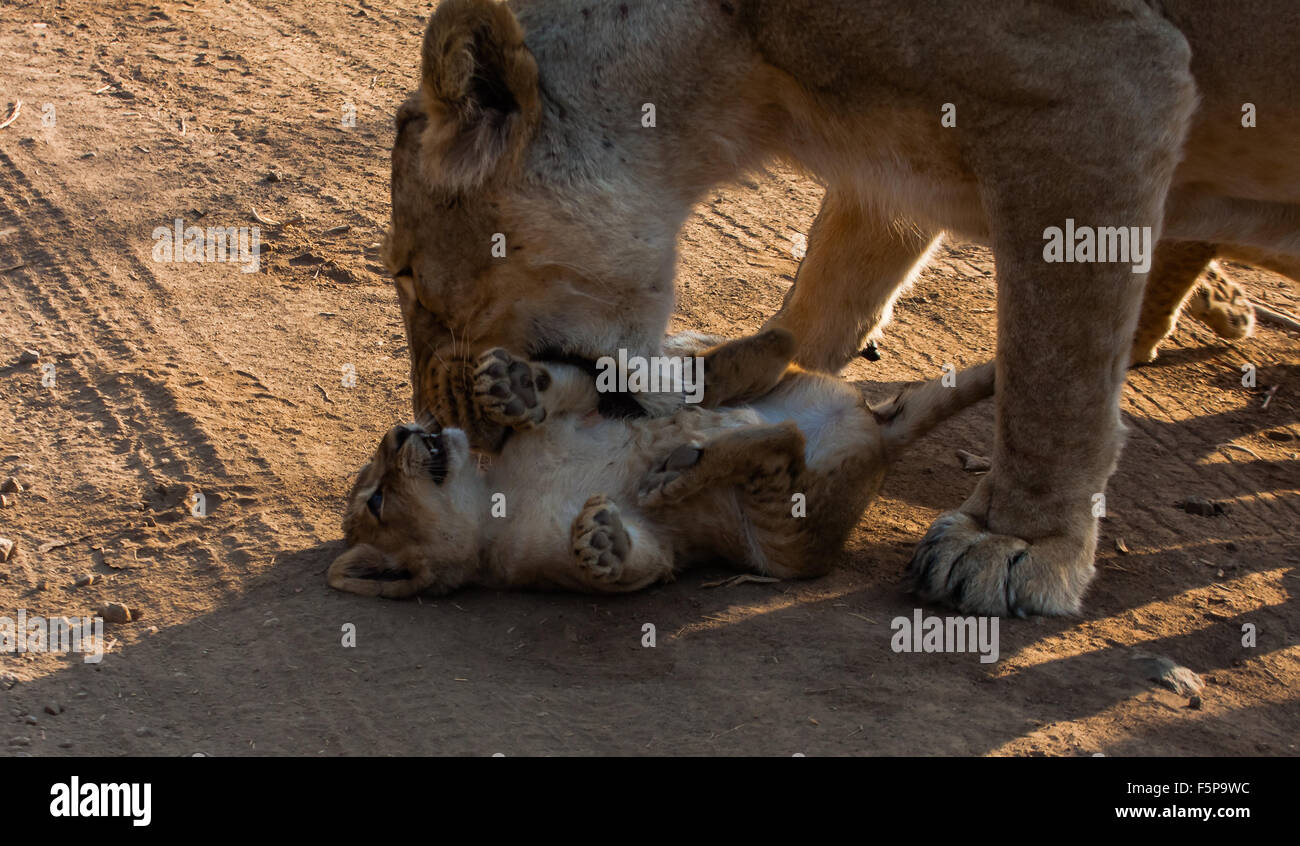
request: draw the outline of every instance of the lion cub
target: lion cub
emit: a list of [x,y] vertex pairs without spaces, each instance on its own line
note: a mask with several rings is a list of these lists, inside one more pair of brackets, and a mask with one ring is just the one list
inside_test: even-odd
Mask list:
[[668,578],[692,562],[722,559],[753,571],[783,578],[813,576],[828,570],[845,537],[880,488],[887,466],[900,450],[941,420],[993,392],[992,363],[959,373],[954,388],[934,382],[911,386],[893,401],[872,409],[850,383],[792,367],[793,337],[778,328],[731,343],[688,333],[667,339],[664,353],[704,357],[705,400],[667,417],[607,420],[596,413],[598,397],[592,374],[574,365],[528,362],[498,348],[481,355],[476,367],[474,400],[484,416],[514,430],[490,465],[481,470],[461,429],[430,430],[413,423],[387,432],[350,492],[344,525],[348,548],[329,568],[329,585],[358,594],[399,597],[475,584],[497,588],[555,587],[598,592],[629,592]]

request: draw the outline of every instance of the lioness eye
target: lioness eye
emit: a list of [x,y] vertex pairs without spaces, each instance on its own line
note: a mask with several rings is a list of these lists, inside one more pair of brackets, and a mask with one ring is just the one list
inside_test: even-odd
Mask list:
[[370,497],[367,502],[367,506],[369,510],[377,520],[380,516],[380,511],[383,499],[382,489],[377,489]]

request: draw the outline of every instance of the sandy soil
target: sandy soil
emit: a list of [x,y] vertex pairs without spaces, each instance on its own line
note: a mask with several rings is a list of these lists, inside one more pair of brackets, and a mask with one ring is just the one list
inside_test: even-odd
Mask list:
[[[1252,340],[1226,345],[1198,325],[1183,324],[1157,365],[1134,372],[1124,400],[1130,442],[1109,491],[1097,577],[1082,618],[1003,621],[1000,662],[982,665],[974,654],[899,654],[890,650],[890,619],[914,610],[900,580],[912,545],[937,512],[959,504],[974,483],[953,452],[987,453],[993,420],[987,403],[929,436],[896,470],[832,576],[810,582],[706,588],[722,571],[693,572],[673,583],[621,598],[467,591],[431,602],[372,601],[327,590],[322,572],[341,548],[340,513],[349,479],[381,433],[408,413],[407,355],[395,295],[373,254],[387,221],[390,115],[413,83],[426,2],[9,2],[0,11],[0,109],[21,98],[23,111],[0,138],[0,473],[26,486],[0,514],[0,534],[19,546],[0,570],[0,614],[80,615],[106,600],[141,610],[142,620],[107,626],[113,649],[97,667],[70,656],[0,655],[0,754],[629,754],[1294,755],[1300,730],[1296,515],[1300,513],[1300,338],[1265,326]],[[677,325],[735,334],[755,327],[776,309],[795,271],[791,239],[808,231],[821,191],[802,176],[776,168],[751,182],[717,191],[702,203],[683,234]],[[878,363],[856,362],[847,375],[882,396],[899,383],[989,357],[994,347],[992,260],[983,248],[947,248],[900,305]],[[205,226],[254,226],[251,210],[291,225],[263,228],[262,268],[153,262],[153,230],[178,218]],[[1167,656],[1204,676],[1200,708],[1142,678],[1135,649]],[[1300,302],[1295,284],[1244,269],[1237,275],[1259,299],[1294,311]],[[1189,494],[1228,503],[1226,516],[1200,517],[1174,507]],[[184,502],[196,490],[206,497],[207,517],[193,517]],[[1241,364],[1257,366],[1257,388],[1241,386]],[[340,645],[346,623],[356,625],[357,647]],[[643,624],[656,626],[657,646],[642,647]],[[1242,647],[1244,623],[1256,626],[1257,646]],[[356,107],[355,127],[340,126],[347,103]],[[341,384],[344,365],[355,367],[356,387]],[[19,364],[23,349],[40,351],[39,363]]]

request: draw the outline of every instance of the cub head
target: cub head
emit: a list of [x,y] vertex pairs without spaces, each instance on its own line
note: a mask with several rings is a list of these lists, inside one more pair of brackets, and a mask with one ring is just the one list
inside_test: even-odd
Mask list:
[[472,459],[465,434],[452,428],[435,434],[414,423],[395,427],[385,434],[371,460],[362,468],[349,495],[343,526],[348,548],[330,565],[327,580],[333,588],[369,596],[406,597],[425,591],[446,592],[466,583],[477,569],[479,532],[483,510],[476,464]]
[[644,184],[648,153],[635,148],[639,101],[615,113],[607,106],[556,99],[543,85],[521,23],[507,6],[488,0],[444,0],[431,17],[423,43],[420,88],[398,110],[392,159],[392,222],[384,244],[384,261],[395,279],[411,351],[414,416],[429,413],[446,424],[464,429],[476,449],[498,450],[505,432],[480,418],[468,398],[472,364],[480,352],[498,345],[530,358],[598,358],[624,348],[631,355],[654,355],[672,308],[676,234],[689,202],[676,203]]

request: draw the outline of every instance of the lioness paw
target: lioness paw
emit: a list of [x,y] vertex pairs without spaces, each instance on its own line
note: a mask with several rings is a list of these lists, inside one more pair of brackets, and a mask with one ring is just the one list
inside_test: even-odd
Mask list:
[[518,358],[502,348],[494,348],[479,356],[474,375],[474,400],[485,418],[501,425],[519,429],[532,428],[545,420],[546,412],[538,394],[549,386],[551,377],[544,367]]
[[1187,313],[1209,326],[1220,337],[1231,340],[1246,338],[1253,334],[1255,323],[1255,310],[1244,290],[1216,266],[1212,264],[1189,298],[1184,308]]
[[1079,612],[1082,595],[1095,570],[1089,550],[1062,538],[1030,543],[1016,537],[987,532],[972,516],[955,510],[939,516],[915,550],[908,570],[914,592],[924,601],[948,605],[964,613],[995,616],[1040,614],[1047,615],[1073,614]]
[[615,582],[621,577],[624,564],[631,549],[631,539],[623,523],[617,506],[604,495],[597,495],[589,498],[571,526],[571,545],[574,556],[580,568],[593,580]]

